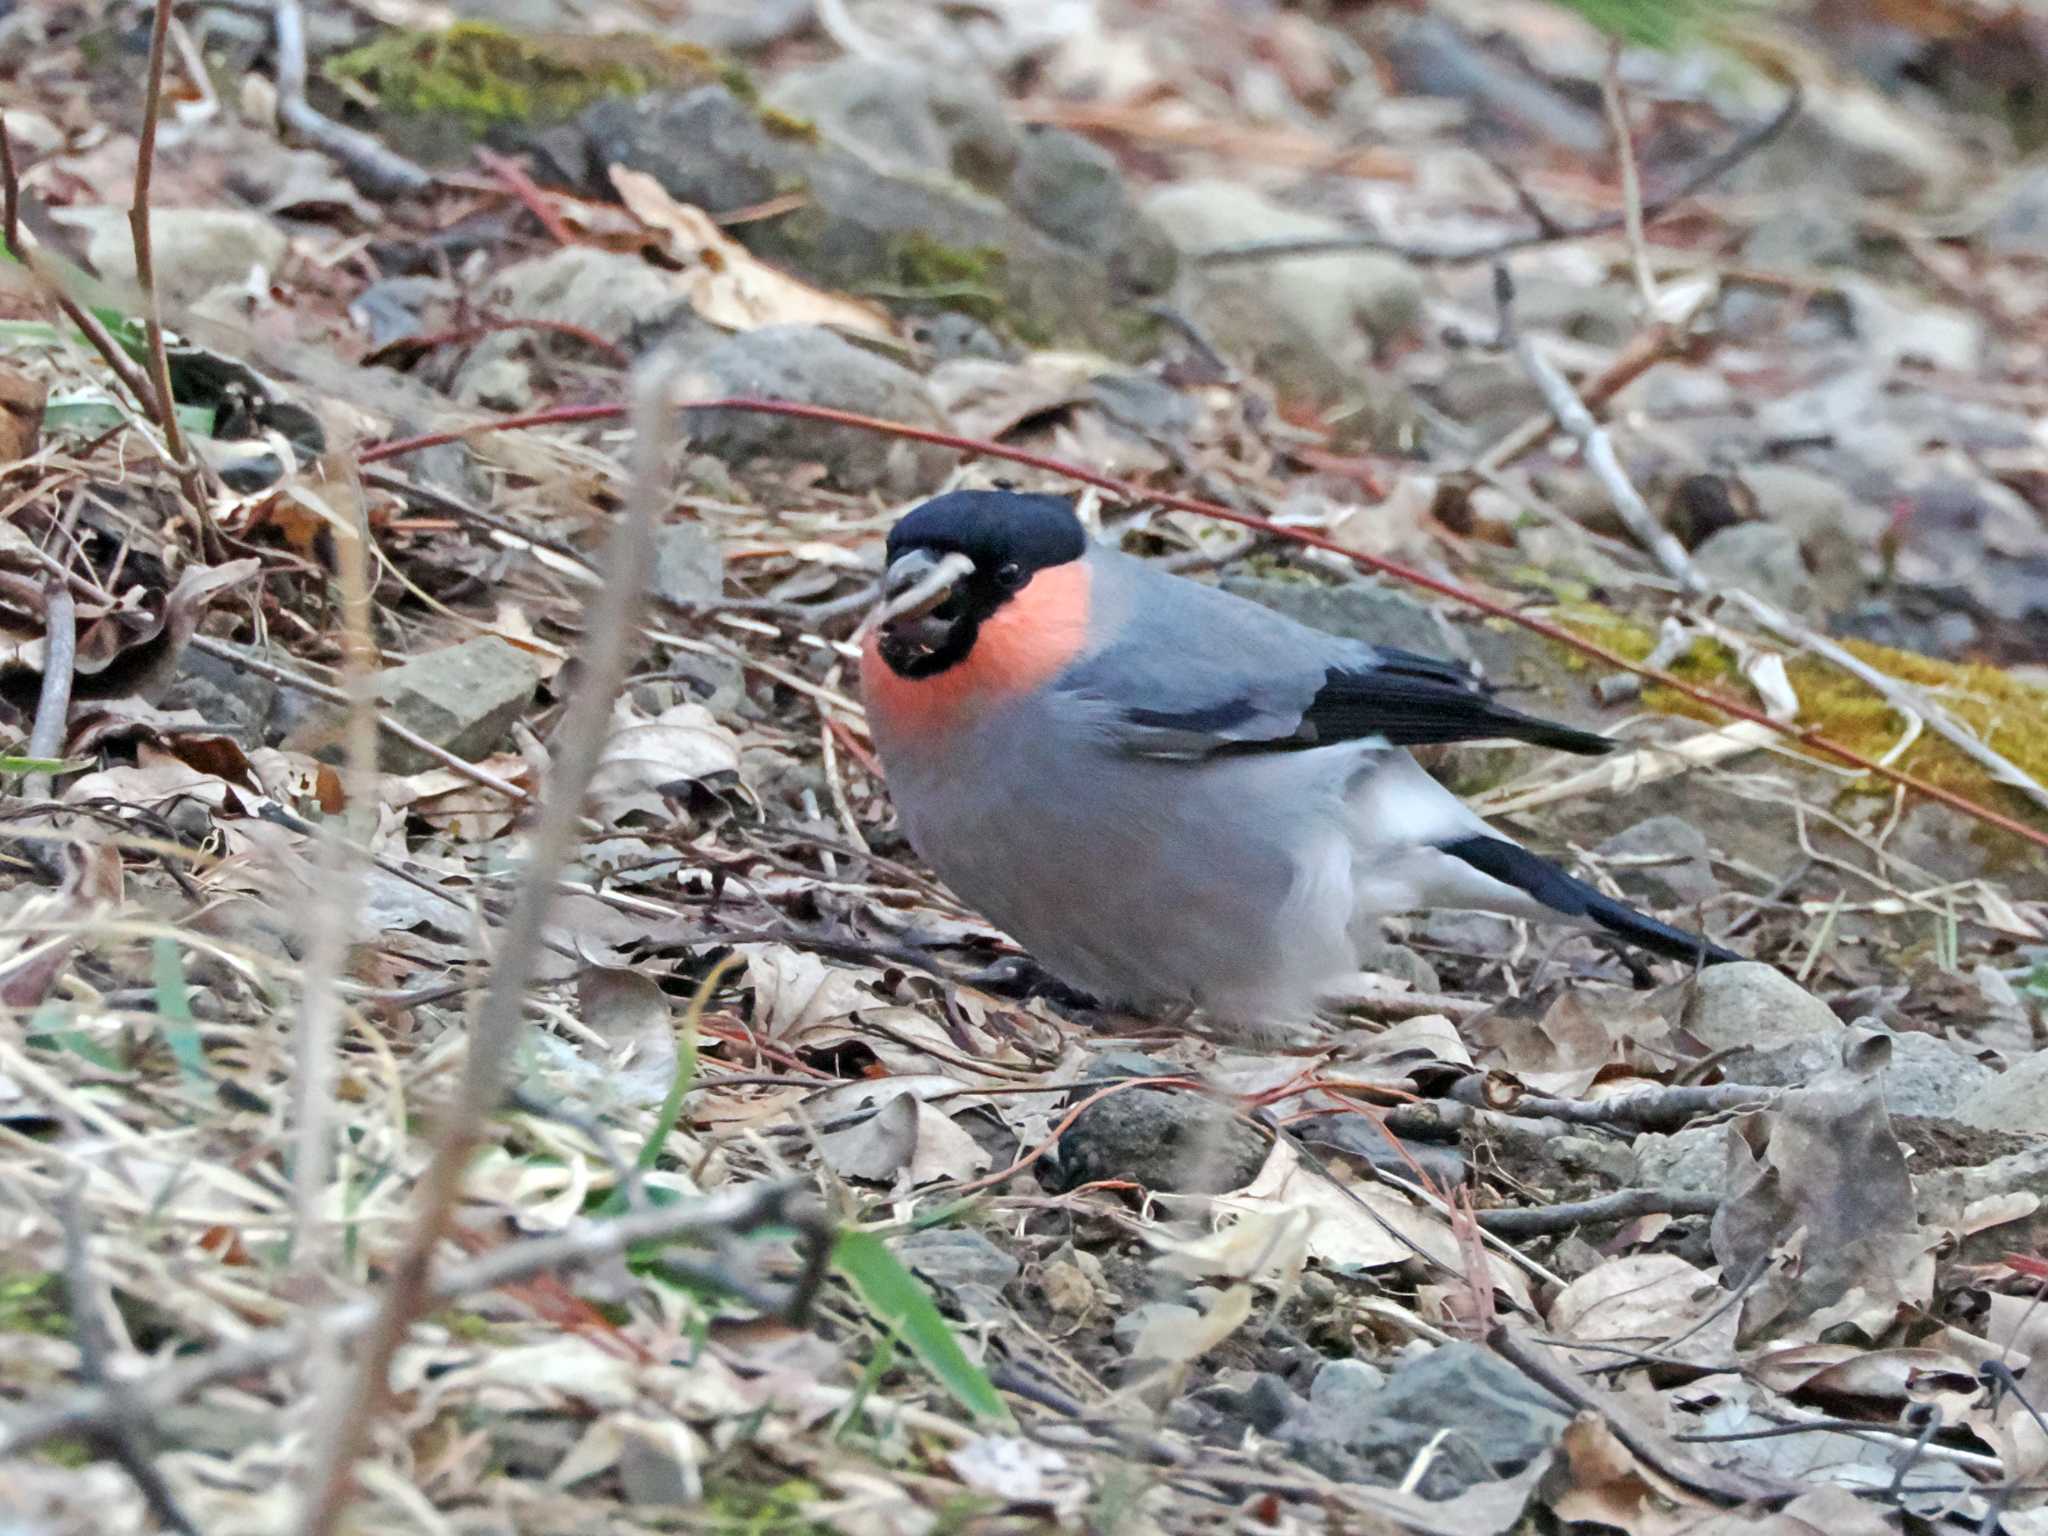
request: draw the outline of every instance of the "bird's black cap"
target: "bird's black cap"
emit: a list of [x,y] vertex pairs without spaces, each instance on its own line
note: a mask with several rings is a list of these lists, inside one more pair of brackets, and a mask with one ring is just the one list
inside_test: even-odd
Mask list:
[[1078,559],[1086,550],[1087,535],[1069,500],[1060,496],[997,490],[962,490],[935,497],[905,514],[892,528],[886,542],[890,561],[913,547],[965,554],[983,572],[1014,564],[1026,573]]

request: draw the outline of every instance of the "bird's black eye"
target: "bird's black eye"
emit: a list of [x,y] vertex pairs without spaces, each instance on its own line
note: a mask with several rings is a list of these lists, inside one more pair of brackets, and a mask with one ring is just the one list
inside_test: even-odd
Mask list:
[[1023,585],[1027,575],[1019,563],[1013,561],[1004,563],[997,568],[995,575],[997,582],[1003,587],[1013,589]]

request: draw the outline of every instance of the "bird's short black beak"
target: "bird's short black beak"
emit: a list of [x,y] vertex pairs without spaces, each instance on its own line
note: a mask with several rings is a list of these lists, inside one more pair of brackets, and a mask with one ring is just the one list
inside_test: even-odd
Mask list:
[[975,570],[974,562],[964,554],[915,547],[891,562],[882,582],[882,597],[864,627],[878,629],[908,649],[935,648],[960,615],[946,610],[957,605],[964,586]]

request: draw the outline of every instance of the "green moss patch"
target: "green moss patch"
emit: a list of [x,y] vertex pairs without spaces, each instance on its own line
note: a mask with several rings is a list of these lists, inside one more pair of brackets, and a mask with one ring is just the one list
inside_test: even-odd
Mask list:
[[[1988,666],[1948,662],[1859,641],[1844,640],[1843,648],[1879,672],[1917,686],[1982,740],[2038,781],[2048,782],[2048,691]],[[1866,684],[1820,657],[1792,653],[1786,657],[1786,674],[1802,705],[1798,723],[1867,758],[1882,759],[1905,736],[1907,722]],[[2048,817],[2023,796],[1993,779],[1986,769],[1925,728],[1892,766],[1949,791],[2032,824],[2048,826]],[[1571,605],[1559,612],[1560,625],[1630,660],[1643,660],[1657,643],[1653,628],[1595,605]],[[1717,642],[1699,639],[1667,669],[1673,676],[1753,706],[1756,701],[1732,651]],[[1674,689],[1652,684],[1644,688],[1644,704],[1657,711],[1722,723],[1725,717]],[[1886,782],[1870,776],[1850,787],[1882,793]]]
[[567,119],[597,100],[726,80],[734,71],[706,49],[627,34],[598,36],[526,35],[482,22],[464,22],[439,32],[397,31],[329,61],[325,68],[330,79],[372,91],[388,109],[409,115],[453,118],[478,133],[499,125],[545,123]]

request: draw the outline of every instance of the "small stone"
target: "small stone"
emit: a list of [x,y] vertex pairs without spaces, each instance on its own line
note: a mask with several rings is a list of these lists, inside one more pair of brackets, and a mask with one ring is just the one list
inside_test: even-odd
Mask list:
[[[225,208],[156,208],[151,213],[151,249],[160,295],[171,303],[191,303],[217,287],[247,284],[253,272],[274,273],[288,254],[288,241],[283,231],[261,214]],[[118,284],[132,284],[136,279],[133,240],[125,207],[79,206],[52,212],[52,217],[87,232],[87,258],[105,280]]]
[[[1412,264],[1382,252],[1357,251],[1194,270],[1185,277],[1187,304],[1199,324],[1232,361],[1268,377],[1281,390],[1328,402],[1354,396],[1376,376],[1372,365],[1378,345],[1413,330],[1422,316],[1422,284]],[[1279,205],[1240,183],[1198,179],[1167,186],[1147,199],[1146,210],[1184,253],[1256,239],[1322,236],[1346,232],[1337,221]]]
[[1426,1499],[1446,1500],[1477,1484],[1513,1475],[1555,1444],[1570,1416],[1569,1410],[1526,1380],[1515,1368],[1480,1346],[1460,1342],[1444,1345],[1396,1367],[1378,1393],[1352,1392],[1349,1385],[1328,1395],[1323,1406],[1290,1416],[1280,1435],[1295,1453],[1325,1473],[1395,1486],[1408,1476],[1426,1447],[1437,1449],[1416,1490]]
[[1214,1194],[1244,1187],[1257,1173],[1269,1151],[1265,1138],[1228,1108],[1203,1095],[1189,1091],[1140,1089],[1118,1093],[1085,1109],[1057,1145],[1060,1187],[1070,1188],[1100,1179],[1128,1179],[1154,1192]]
[[1811,606],[1814,588],[1796,535],[1788,529],[1764,522],[1745,522],[1718,530],[1694,551],[1694,561],[1711,586],[1740,588],[1794,614]]
[[980,1232],[961,1228],[933,1228],[899,1237],[892,1245],[901,1261],[940,1290],[951,1291],[965,1285],[980,1285],[998,1291],[1009,1285],[1022,1269],[1017,1258],[1002,1250]]
[[[493,634],[420,656],[378,675],[375,694],[385,711],[420,736],[458,756],[472,759],[487,755],[503,741],[512,723],[530,705],[540,672],[532,656]],[[291,732],[285,745],[331,762],[341,760],[345,713],[328,704]],[[380,765],[388,771],[408,774],[436,764],[435,758],[386,734],[379,741]]]
[[1388,1380],[1385,1370],[1368,1362],[1352,1359],[1331,1360],[1318,1371],[1311,1385],[1309,1397],[1312,1406],[1340,1421],[1360,1420],[1370,1400],[1383,1390]]
[[2048,256],[2048,164],[2036,164],[2017,173],[2001,188],[1978,237],[1985,249],[1998,256]]
[[1724,1195],[1726,1191],[1726,1128],[1721,1125],[1692,1126],[1670,1134],[1646,1133],[1637,1136],[1633,1144],[1634,1172],[1628,1183],[1633,1187],[1654,1188],[1675,1193]]
[[1414,949],[1378,937],[1362,943],[1358,949],[1359,969],[1406,981],[1418,993],[1439,993],[1442,989],[1440,978],[1432,965]]
[[1895,1116],[1947,1119],[1960,1119],[1963,1108],[2000,1081],[2000,1073],[1976,1057],[1938,1037],[1915,1031],[1890,1032],[1892,1056],[1882,1078],[1887,1108]]
[[[802,402],[936,428],[946,425],[923,381],[900,365],[858,347],[822,326],[770,326],[730,337],[702,354],[676,387],[684,397],[753,396]],[[931,487],[954,458],[949,450],[805,420],[707,409],[688,415],[692,444],[737,466],[761,458],[823,462],[832,480],[843,489],[906,495]]]
[[1719,891],[1719,883],[1713,875],[1707,839],[1694,823],[1677,814],[1648,818],[1603,841],[1595,851],[1606,872],[1630,901],[1659,911],[1695,907]]
[[1010,203],[1029,222],[1053,237],[1087,249],[1109,250],[1132,209],[1115,156],[1091,140],[1064,130],[1044,128],[1026,134],[1009,192]]
[[1710,1052],[1765,1049],[1808,1037],[1822,1037],[1832,1043],[1846,1028],[1826,1004],[1774,968],[1754,961],[1710,966],[1684,984],[1687,989],[1680,1020],[1681,1027]]
[[724,576],[723,555],[716,538],[700,524],[692,522],[671,522],[657,529],[655,555],[650,583],[652,591],[663,600],[688,606],[712,603],[722,597]]
[[526,362],[510,356],[498,356],[486,359],[474,366],[465,369],[454,390],[455,397],[462,403],[499,411],[515,413],[529,410],[536,397],[532,369]]
[[994,191],[1009,179],[1020,155],[1020,135],[1001,108],[1001,93],[992,83],[972,76],[847,55],[820,66],[784,74],[767,93],[767,106],[811,124],[822,137],[855,152],[875,168],[893,174],[920,173],[956,176],[971,185]]
[[1954,1107],[1953,1118],[1963,1124],[1991,1130],[2048,1134],[2048,1051],[2038,1051],[2017,1061],[2007,1070],[1963,1095]]

